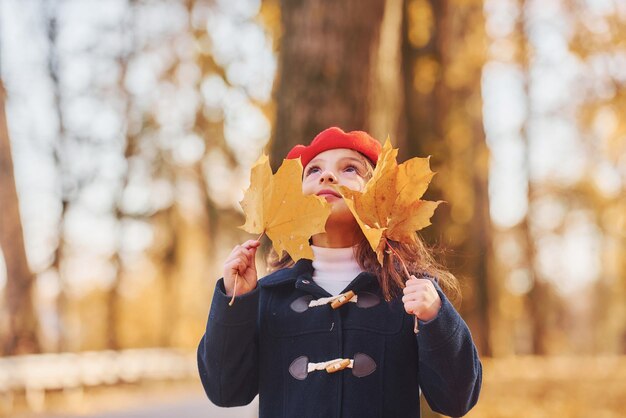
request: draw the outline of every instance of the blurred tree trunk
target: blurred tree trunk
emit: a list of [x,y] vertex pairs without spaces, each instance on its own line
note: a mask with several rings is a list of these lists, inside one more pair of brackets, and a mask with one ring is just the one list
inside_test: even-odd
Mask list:
[[161,347],[170,347],[174,345],[174,331],[177,321],[178,313],[178,293],[176,285],[176,272],[180,262],[179,249],[179,232],[181,228],[177,205],[172,205],[162,213],[164,221],[170,235],[169,243],[165,247],[162,261],[163,277],[162,276],[163,283],[162,325],[160,343]]
[[2,351],[4,355],[9,355],[29,353],[36,353],[40,351],[37,331],[38,325],[32,302],[32,292],[34,277],[28,265],[25,249],[18,197],[15,182],[11,150],[5,108],[6,91],[0,78],[0,200],[2,207],[0,214],[0,246],[5,260],[7,277],[5,293],[8,321],[8,328],[2,337],[3,343]]
[[[441,235],[450,240],[452,249],[464,259],[448,259],[453,271],[464,280],[466,302],[462,308],[483,354],[490,354],[488,302],[489,290],[488,261],[491,257],[487,186],[487,153],[482,124],[480,85],[484,48],[482,2],[471,3],[446,1],[408,0],[404,3],[402,34],[401,67],[404,89],[396,94],[396,100],[385,104],[385,96],[377,86],[394,89],[393,68],[386,77],[385,64],[394,65],[394,55],[381,46],[394,48],[393,31],[387,32],[387,25],[397,24],[396,1],[345,2],[321,4],[309,0],[297,2],[281,2],[283,29],[279,60],[279,77],[276,88],[277,116],[271,152],[273,167],[277,165],[295,143],[308,143],[319,131],[336,124],[344,129],[375,129],[374,135],[381,137],[386,132],[398,136],[402,157],[432,154],[434,168],[442,167],[441,181],[434,181],[434,194],[453,204],[425,231],[428,242]],[[399,122],[387,114],[402,115],[403,106],[407,117]]]
[[138,143],[138,130],[133,130],[131,125],[133,121],[132,112],[133,98],[127,87],[127,76],[129,63],[135,51],[134,23],[136,0],[128,0],[127,11],[124,20],[121,24],[121,31],[124,37],[130,37],[127,47],[121,51],[117,59],[119,70],[119,76],[117,80],[117,86],[123,99],[123,107],[120,112],[128,123],[126,127],[123,151],[124,158],[127,163],[126,168],[120,179],[120,184],[117,190],[115,198],[114,214],[118,224],[117,232],[117,245],[115,251],[111,256],[111,262],[115,268],[115,276],[107,294],[106,303],[106,345],[108,349],[116,350],[121,348],[119,334],[121,303],[119,289],[122,283],[123,273],[123,265],[121,255],[123,244],[123,222],[126,215],[123,210],[123,200],[124,192],[128,185],[130,168],[133,156],[137,153]]
[[524,257],[525,268],[530,276],[532,284],[532,288],[528,293],[525,301],[530,315],[532,342],[532,353],[536,355],[544,355],[548,354],[547,337],[548,311],[551,305],[548,284],[539,278],[535,267],[536,249],[534,244],[536,239],[532,232],[530,214],[537,192],[532,177],[530,162],[532,153],[530,141],[528,135],[528,128],[532,115],[533,107],[530,99],[531,81],[531,70],[529,60],[529,48],[527,30],[526,0],[519,0],[518,5],[519,12],[516,24],[518,47],[518,59],[524,81],[524,92],[526,112],[526,117],[523,123],[520,135],[524,143],[524,165],[527,188],[527,199],[528,203],[526,213],[518,227],[523,235],[525,248]]
[[371,86],[369,116],[365,129],[382,142],[389,136],[394,143],[403,142],[405,133],[402,126],[404,101],[402,71],[401,67],[402,59],[402,26],[405,0],[385,0],[385,7],[376,54],[376,58],[374,62],[370,86]]
[[50,3],[46,5],[48,14],[46,17],[49,48],[48,59],[48,71],[52,84],[54,110],[58,123],[58,134],[57,141],[53,149],[53,157],[57,171],[60,173],[61,207],[58,226],[58,241],[53,256],[51,268],[58,278],[59,290],[56,302],[58,328],[56,338],[56,351],[60,352],[71,350],[71,345],[68,339],[66,311],[68,303],[67,288],[61,269],[61,262],[64,256],[66,243],[64,231],[66,215],[70,205],[70,198],[64,177],[64,163],[63,159],[64,149],[67,137],[66,127],[63,109],[63,100],[60,83],[59,63],[60,57],[57,45],[58,29],[58,20],[56,15],[58,3]]
[[458,0],[408,0],[405,4],[402,56],[402,65],[404,81],[406,141],[400,143],[400,158],[432,155],[431,163],[433,170],[440,173],[434,180],[426,197],[430,200],[442,199],[448,202],[434,215],[433,225],[423,231],[422,236],[429,245],[444,239],[452,254],[442,260],[461,281],[464,295],[461,311],[471,328],[480,353],[490,355],[489,327],[490,281],[488,263],[492,256],[487,180],[488,172],[488,155],[482,121],[482,101],[480,91],[482,67],[484,62],[484,18],[482,12],[482,2],[462,2]]
[[373,75],[375,74],[381,26],[385,9],[385,0],[352,0],[325,2],[313,0],[292,1],[282,0],[281,5],[281,17],[283,28],[279,57],[279,71],[276,89],[277,112],[271,151],[272,166],[276,169],[293,144],[310,142],[317,133],[330,126],[338,126],[345,130],[360,130],[369,128],[369,122]]
[[445,85],[442,78],[445,64],[443,27],[446,22],[447,1],[406,0],[403,21],[402,68],[403,69],[405,102],[405,120],[407,135],[406,142],[401,144],[400,156],[406,158],[413,156],[425,156],[429,150],[439,151],[433,155],[433,161],[445,160],[444,125],[443,117],[450,104]]

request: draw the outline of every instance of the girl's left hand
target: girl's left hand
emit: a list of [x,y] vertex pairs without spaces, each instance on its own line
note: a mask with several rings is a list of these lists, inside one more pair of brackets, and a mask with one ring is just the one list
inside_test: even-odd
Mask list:
[[426,322],[435,318],[441,306],[441,300],[431,280],[427,279],[419,279],[412,275],[411,278],[406,282],[406,286],[403,290],[404,295],[402,299],[406,313],[415,315],[419,319]]

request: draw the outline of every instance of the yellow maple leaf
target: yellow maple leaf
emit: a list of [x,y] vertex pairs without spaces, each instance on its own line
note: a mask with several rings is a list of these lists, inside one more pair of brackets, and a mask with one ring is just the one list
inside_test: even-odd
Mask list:
[[372,177],[368,182],[362,192],[351,190],[343,186],[338,188],[371,246],[376,253],[379,263],[383,265],[383,256],[387,239],[405,243],[415,242],[417,238],[415,232],[429,225],[435,210],[442,201],[437,202],[420,200],[426,190],[435,173],[430,170],[429,158],[413,158],[398,166],[396,159],[398,150],[393,148],[388,137],[383,147]]
[[264,233],[269,237],[276,252],[281,256],[285,250],[294,261],[304,258],[313,259],[313,253],[309,243],[309,238],[315,234],[325,232],[325,224],[331,210],[329,204],[324,198],[314,195],[303,195],[302,190],[302,165],[299,159],[284,160],[277,172],[273,176],[267,155],[262,155],[252,167],[249,188],[245,191],[243,199],[240,203],[246,218],[246,223],[240,227],[249,233],[260,234]]

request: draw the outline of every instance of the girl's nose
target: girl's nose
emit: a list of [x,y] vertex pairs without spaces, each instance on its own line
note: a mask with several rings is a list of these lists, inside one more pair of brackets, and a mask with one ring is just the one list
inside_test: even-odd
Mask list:
[[332,184],[337,182],[337,180],[333,173],[330,171],[325,171],[320,177],[320,183],[330,183]]

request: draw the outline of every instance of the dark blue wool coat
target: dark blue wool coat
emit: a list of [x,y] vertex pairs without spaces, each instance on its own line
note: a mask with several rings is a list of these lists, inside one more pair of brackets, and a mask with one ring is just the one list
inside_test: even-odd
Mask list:
[[[201,381],[210,400],[217,405],[227,407],[246,405],[259,393],[260,418],[420,417],[419,386],[433,410],[448,416],[459,417],[467,413],[477,401],[481,387],[482,366],[467,326],[436,284],[442,305],[437,317],[428,322],[420,322],[418,336],[413,333],[414,318],[405,312],[400,298],[384,302],[376,276],[366,272],[360,274],[346,287],[358,295],[357,303],[349,302],[335,310],[329,305],[307,308],[308,301],[331,295],[312,281],[313,268],[310,260],[300,260],[295,266],[277,271],[261,279],[254,291],[237,298],[233,306],[229,307],[222,280],[217,283],[205,333],[198,347],[198,364]],[[307,362],[323,362],[338,358],[355,359],[354,366],[331,374],[324,371],[306,371]]]

